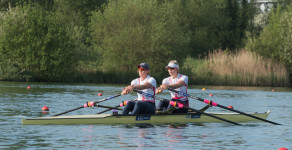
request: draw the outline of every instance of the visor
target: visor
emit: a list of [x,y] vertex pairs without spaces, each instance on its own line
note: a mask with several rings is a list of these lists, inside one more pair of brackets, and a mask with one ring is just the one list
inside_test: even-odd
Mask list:
[[173,63],[169,63],[167,67],[166,65],[166,68],[175,68],[179,69],[179,66],[178,65]]

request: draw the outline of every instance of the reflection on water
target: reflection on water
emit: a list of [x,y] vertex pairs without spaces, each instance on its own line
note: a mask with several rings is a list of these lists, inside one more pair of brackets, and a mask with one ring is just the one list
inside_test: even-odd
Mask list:
[[136,124],[128,124],[120,125],[126,128],[137,128],[135,127],[142,128],[151,128],[155,126],[153,124],[143,123],[138,123]]
[[[124,125],[45,125],[41,126],[35,125],[30,125],[22,126],[20,119],[25,118],[47,116],[51,116],[81,106],[86,102],[90,101],[94,101],[120,93],[123,86],[115,85],[77,84],[49,83],[0,82],[0,123],[1,127],[0,134],[0,149],[106,149],[200,149],[212,150],[233,149],[276,149],[283,147],[292,148],[292,120],[291,116],[292,98],[292,92],[291,88],[260,87],[236,87],[204,86],[206,90],[202,91],[203,86],[193,86],[188,90],[189,94],[205,99],[209,99],[226,106],[232,105],[234,108],[244,112],[265,112],[271,109],[271,113],[268,118],[269,120],[283,124],[283,126],[277,126],[266,123],[250,123],[237,126],[225,123],[205,123],[177,124],[146,124]],[[102,103],[105,105],[114,106],[118,104],[123,100],[136,98],[136,93],[131,93]],[[103,110],[102,108],[90,109],[86,108],[71,112],[65,115],[84,114],[94,114]],[[196,108],[201,108],[206,105],[196,100],[190,99],[190,106]],[[227,111],[213,106],[206,111],[227,112]],[[165,98],[169,98],[169,93],[165,92],[156,96]],[[51,110],[45,113],[40,109],[44,106],[48,106]],[[100,97],[97,95],[100,91],[104,95]],[[26,88],[28,85],[32,86],[30,90]],[[211,98],[209,94],[215,95]],[[275,92],[270,91],[275,88]]]

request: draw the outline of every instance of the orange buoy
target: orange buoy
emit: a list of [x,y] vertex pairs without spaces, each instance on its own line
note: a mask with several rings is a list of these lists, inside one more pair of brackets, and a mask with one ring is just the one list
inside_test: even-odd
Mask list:
[[98,93],[98,96],[102,96],[102,93]]
[[49,108],[47,106],[43,106],[42,109],[42,111],[49,111]]
[[233,106],[228,106],[228,108],[233,109]]
[[212,95],[214,94],[209,94],[210,97],[214,96]]
[[202,91],[205,91],[207,89],[203,88],[202,87]]
[[32,88],[29,86],[27,86],[27,89],[30,90]]

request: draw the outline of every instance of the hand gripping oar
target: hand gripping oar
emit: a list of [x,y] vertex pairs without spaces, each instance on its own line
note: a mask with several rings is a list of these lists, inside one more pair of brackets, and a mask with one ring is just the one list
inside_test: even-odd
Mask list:
[[[230,123],[236,125],[241,125],[235,122],[230,121],[220,117],[207,113],[201,111],[196,109],[185,106],[180,106],[180,108],[183,108],[191,110],[198,113],[203,114],[207,116],[212,117],[216,119]],[[170,100],[165,99],[151,95],[152,94],[145,93],[141,91],[135,90],[136,89],[132,90],[143,95],[148,96],[146,97],[151,97],[157,99],[161,101],[170,102]]]
[[[107,98],[99,100],[99,101],[94,102],[93,101],[94,105],[101,102],[115,98],[121,96],[121,94],[116,95],[112,96],[111,96]],[[53,116],[59,116],[63,114],[65,114],[76,110],[86,107],[84,105],[79,107],[63,112],[55,115]]]
[[187,96],[203,102],[213,106],[217,106],[225,109],[228,110],[239,113],[240,114],[242,114],[256,119],[266,122],[276,125],[281,125],[281,124],[274,122],[261,118],[260,118],[256,116],[251,115],[237,110],[231,109],[227,107],[214,102],[213,101],[200,98],[193,96],[183,92],[179,91],[169,88],[167,89],[171,91],[172,91],[181,95]]

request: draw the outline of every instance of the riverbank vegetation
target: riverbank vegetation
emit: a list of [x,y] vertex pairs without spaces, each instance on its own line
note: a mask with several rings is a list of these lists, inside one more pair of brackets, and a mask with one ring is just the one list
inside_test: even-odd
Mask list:
[[0,1],[0,80],[40,81],[90,82],[99,83],[128,83],[137,76],[136,65],[142,62],[150,63],[151,73],[159,82],[168,75],[165,67],[169,60],[177,59],[180,64],[182,73],[187,74],[190,78],[190,84],[233,85],[280,86],[287,86],[291,85],[292,70],[291,21],[292,6],[289,0],[279,1],[271,11],[265,13],[267,20],[262,19],[260,25],[256,19],[260,13],[253,1],[241,0],[225,0],[221,1],[215,0],[173,0],[169,1],[161,0],[103,0],[99,1],[83,0],[48,0],[44,1],[32,0]]
[[[203,85],[243,85],[247,86],[251,85],[256,86],[289,86],[289,79],[288,74],[285,67],[279,63],[274,62],[270,59],[265,58],[253,52],[242,49],[232,53],[228,51],[217,50],[215,51],[209,52],[205,59],[201,59],[187,58],[184,64],[183,72],[188,72],[191,81],[196,84]],[[196,64],[196,67],[193,65]]]

